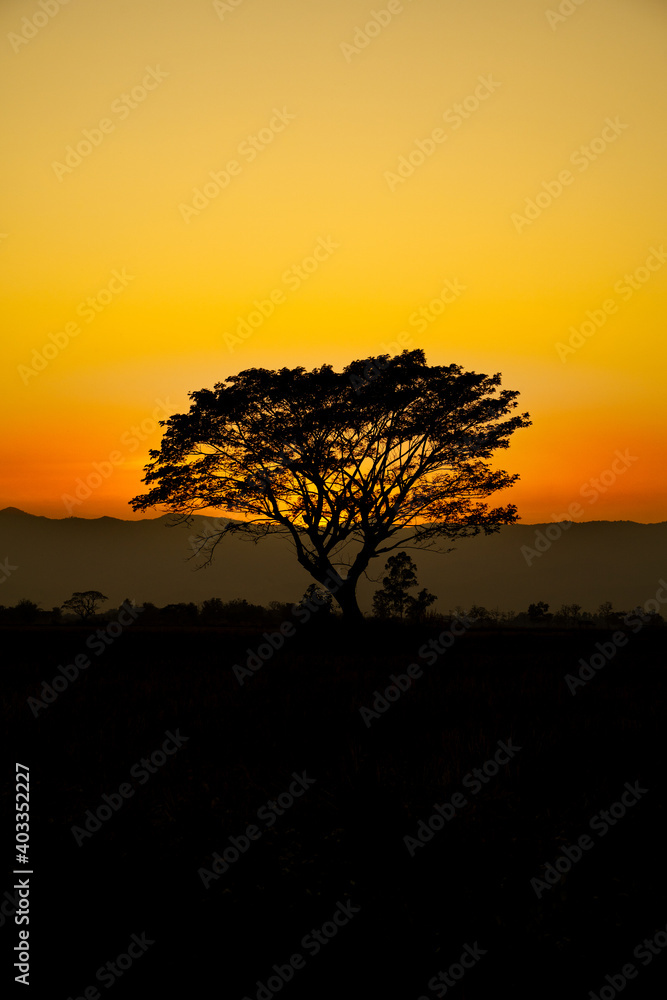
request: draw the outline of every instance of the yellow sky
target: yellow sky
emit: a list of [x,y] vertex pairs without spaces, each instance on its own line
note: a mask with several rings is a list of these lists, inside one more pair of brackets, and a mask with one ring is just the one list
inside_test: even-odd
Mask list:
[[[581,3],[414,0],[369,5],[358,0],[236,0],[232,3],[137,0],[5,0],[0,10],[4,153],[0,166],[4,199],[0,219],[4,314],[2,487],[1,503],[52,516],[134,516],[126,502],[139,491],[148,450],[159,442],[155,411],[164,402],[172,413],[187,407],[187,394],[246,368],[334,364],[401,348],[398,339],[425,350],[429,362],[503,373],[505,387],[518,390],[534,422],[502,456],[502,466],[523,478],[502,502],[516,502],[524,521],[552,520],[579,499],[585,485],[611,468],[618,450],[637,457],[586,507],[581,519],[664,520],[664,328],[667,262],[667,202],[664,185],[667,9],[656,0],[585,0]],[[90,497],[67,509],[79,481],[89,484]]]

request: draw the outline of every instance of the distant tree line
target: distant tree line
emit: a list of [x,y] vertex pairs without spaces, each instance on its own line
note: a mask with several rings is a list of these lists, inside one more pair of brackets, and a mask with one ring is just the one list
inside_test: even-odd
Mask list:
[[[644,627],[665,627],[665,619],[657,612],[647,612],[640,606],[624,611],[614,609],[611,602],[604,602],[593,612],[586,611],[578,604],[563,604],[552,612],[548,603],[540,601],[530,604],[526,610],[520,612],[491,609],[474,604],[467,608],[459,605],[444,615],[429,609],[437,598],[424,589],[414,596],[408,592],[417,587],[416,566],[404,551],[387,560],[382,585],[373,596],[373,613],[367,619],[439,626],[447,625],[455,618],[466,617],[474,630],[524,628],[595,628],[616,629],[626,627],[639,619]],[[174,603],[159,607],[149,602],[139,605],[142,609],[140,624],[146,626],[215,627],[265,627],[295,620],[300,623],[341,619],[341,611],[334,607],[332,595],[324,588],[312,583],[298,602],[271,601],[267,607],[239,598],[228,601],[213,597],[200,603]],[[10,607],[0,606],[0,625],[51,625],[111,621],[117,617],[123,605],[135,605],[133,601],[126,597],[119,607],[101,611],[101,606],[109,600],[99,591],[76,592],[61,605],[47,610],[27,598]]]

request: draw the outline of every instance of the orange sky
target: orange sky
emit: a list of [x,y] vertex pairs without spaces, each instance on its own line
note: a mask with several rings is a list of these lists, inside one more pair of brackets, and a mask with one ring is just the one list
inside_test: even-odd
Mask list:
[[[134,516],[127,501],[139,492],[148,450],[160,441],[155,419],[187,408],[187,394],[246,368],[334,364],[401,348],[397,339],[425,350],[429,362],[503,373],[504,387],[518,390],[534,426],[519,432],[500,464],[523,478],[501,502],[516,502],[524,522],[554,520],[580,500],[582,519],[664,520],[664,322],[667,285],[667,198],[664,185],[667,9],[657,0],[587,0],[583,3],[411,0],[371,5],[355,0],[235,0],[234,4],[167,0],[5,1],[0,9],[4,136],[0,228],[4,313],[2,484],[0,502],[47,516]],[[274,294],[274,309],[243,339],[238,325]]]

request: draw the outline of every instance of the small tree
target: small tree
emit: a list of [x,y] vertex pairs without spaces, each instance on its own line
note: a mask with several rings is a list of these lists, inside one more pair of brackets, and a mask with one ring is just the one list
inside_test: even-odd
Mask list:
[[613,628],[617,627],[623,623],[623,616],[621,612],[615,612],[611,601],[607,601],[600,604],[600,605],[595,613],[595,617],[599,623],[609,628]]
[[333,607],[333,596],[329,590],[316,584],[310,584],[300,601],[299,606],[305,608],[312,613],[316,610],[320,618],[328,617],[332,613]]
[[392,617],[421,619],[427,609],[437,598],[425,589],[421,590],[416,598],[407,592],[417,585],[416,564],[404,550],[386,560],[385,568],[387,575],[382,579],[383,587],[375,592],[373,599],[373,609],[375,616],[383,618]]
[[556,617],[559,623],[568,627],[580,626],[584,619],[583,608],[574,602],[573,604],[562,604],[556,613]]
[[202,603],[200,611],[200,620],[204,625],[219,624],[224,620],[224,604],[220,598],[212,598]]
[[532,623],[533,622],[542,622],[547,619],[549,608],[549,604],[540,601],[529,605],[528,610],[528,615]]
[[66,611],[70,611],[76,614],[83,620],[87,619],[98,613],[100,605],[109,599],[99,591],[95,590],[90,590],[85,592],[74,592],[72,596],[62,604],[62,609]]
[[410,596],[410,602],[408,610],[408,617],[413,620],[420,622],[423,620],[427,610],[437,599],[436,595],[431,594],[424,588],[414,597]]
[[493,622],[492,614],[488,611],[486,607],[473,604],[467,613],[467,616],[475,622],[475,627],[489,627]]
[[160,613],[158,608],[151,602],[143,602],[142,607],[142,621],[144,625],[154,625],[160,623]]
[[35,622],[40,613],[40,608],[36,603],[28,599],[21,599],[12,610],[12,617],[18,624],[31,624]]
[[621,618],[624,624],[633,626],[633,631],[638,619],[641,623],[641,627],[661,627],[664,623],[664,618],[656,611],[648,611],[639,604],[627,613],[621,613]]
[[195,602],[168,604],[159,610],[161,622],[165,624],[184,625],[193,625],[197,624],[199,617],[199,611]]

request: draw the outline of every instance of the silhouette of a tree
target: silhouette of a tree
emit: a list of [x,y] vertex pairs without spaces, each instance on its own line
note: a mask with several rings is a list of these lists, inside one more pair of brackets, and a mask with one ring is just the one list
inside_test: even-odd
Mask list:
[[220,624],[224,618],[224,604],[220,598],[213,598],[203,601],[200,612],[200,619],[203,623],[208,625],[213,624]]
[[579,623],[583,620],[582,607],[578,604],[574,603],[569,605],[563,603],[557,613],[557,616],[568,625],[572,625]]
[[407,592],[417,586],[417,566],[407,552],[401,551],[387,560],[385,567],[387,574],[382,581],[383,587],[375,592],[373,599],[373,609],[376,617],[396,617],[420,620],[427,609],[437,598],[423,588],[416,597]]
[[[498,390],[502,378],[463,371],[459,365],[428,366],[422,350],[405,351],[400,355],[354,361],[340,374],[327,364],[318,369],[246,370],[209,389],[192,392],[190,411],[160,422],[165,429],[159,450],[152,450],[143,480],[151,489],[130,501],[135,512],[162,504],[187,522],[198,511],[214,508],[244,519],[227,522],[203,539],[199,550],[209,562],[224,535],[243,532],[257,539],[279,532],[291,539],[298,561],[318,583],[332,591],[347,620],[362,618],[356,599],[356,585],[372,559],[412,542],[418,546],[479,533],[489,534],[519,519],[514,505],[489,509],[484,498],[513,484],[519,476],[491,469],[488,460],[496,449],[508,448],[511,433],[530,424],[527,414],[505,417],[517,407],[517,391]],[[373,379],[363,379],[369,365],[378,371]]]
[[96,614],[100,605],[109,599],[96,589],[83,592],[74,592],[72,596],[66,601],[61,606],[63,610],[72,612],[78,615],[83,620],[84,620]]
[[13,610],[13,616],[18,623],[23,624],[31,624],[36,621],[40,613],[39,605],[29,599],[23,598],[17,603]]
[[549,609],[549,604],[540,601],[529,605],[527,613],[531,621],[535,622],[538,621],[546,621]]
[[304,608],[312,614],[318,611],[318,620],[328,619],[332,611],[333,596],[328,589],[316,584],[310,584],[300,601],[299,606]]

